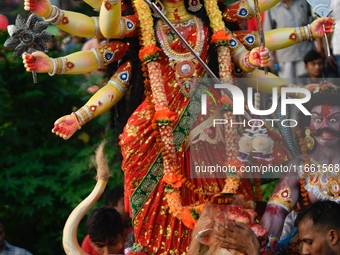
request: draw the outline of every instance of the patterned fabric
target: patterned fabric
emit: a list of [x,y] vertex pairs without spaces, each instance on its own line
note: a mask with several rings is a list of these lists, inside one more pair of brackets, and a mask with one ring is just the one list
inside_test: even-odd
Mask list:
[[[123,161],[122,168],[125,172],[125,202],[126,210],[130,212],[134,226],[135,242],[147,249],[147,254],[186,254],[191,236],[191,230],[184,226],[182,222],[170,214],[165,196],[166,185],[161,181],[163,174],[163,163],[156,142],[156,135],[151,125],[152,117],[146,101],[144,101],[131,116],[120,138],[120,144],[122,149]],[[201,166],[225,157],[223,142],[220,141],[216,144],[209,146],[208,151],[204,146],[203,141],[199,141],[190,148],[186,148],[186,141],[192,122],[202,123],[206,117],[199,114],[201,109],[194,101],[182,95],[179,88],[174,69],[170,65],[168,58],[165,54],[161,54],[161,65],[167,98],[170,110],[176,112],[179,117],[173,124],[175,145],[176,144],[178,164],[183,175],[202,192],[220,192],[223,188],[224,181],[223,176],[208,178],[193,178],[192,172],[193,164]],[[182,205],[192,204],[198,201],[198,196],[183,185],[181,189]],[[243,179],[238,192],[244,195],[246,199],[254,199],[252,186],[247,179]],[[208,109],[214,111],[213,107],[218,99],[214,92],[207,87],[204,88],[209,91]],[[195,45],[197,33],[183,33],[191,45]],[[204,44],[200,57],[207,62],[208,40],[204,40]],[[196,68],[196,77],[203,77],[203,68],[197,63]],[[174,40],[170,45],[174,49],[178,49],[173,45],[178,45],[178,40]],[[208,28],[204,27],[205,38],[208,38]],[[213,132],[209,137],[216,137]],[[188,49],[182,48],[184,53]]]
[[0,255],[32,255],[31,253],[24,249],[19,247],[14,246],[10,244],[6,241],[5,240],[5,245],[4,249],[0,252]]

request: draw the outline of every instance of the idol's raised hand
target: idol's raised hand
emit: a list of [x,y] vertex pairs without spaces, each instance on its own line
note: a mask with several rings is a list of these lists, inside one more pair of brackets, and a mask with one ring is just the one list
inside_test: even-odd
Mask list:
[[73,113],[69,115],[66,115],[58,119],[54,124],[54,128],[52,129],[52,133],[54,133],[65,140],[69,139],[79,128],[80,126],[78,122],[77,117]]
[[324,36],[324,32],[325,33],[328,35],[333,33],[334,31],[335,26],[335,22],[334,18],[322,17],[323,18],[319,18],[313,21],[310,26],[311,32],[314,38],[319,38]]
[[51,4],[49,0],[24,0],[24,8],[26,11],[30,11],[34,13],[39,16],[46,18],[52,13],[52,8]]
[[22,57],[24,65],[26,69],[26,71],[31,72],[29,71],[34,71],[38,73],[52,73],[54,68],[53,61],[52,59],[48,57],[49,56],[44,53],[39,51],[35,52],[31,53],[33,54],[27,53],[23,54]]
[[253,49],[252,49],[249,55],[249,61],[251,65],[262,67],[268,67],[271,61],[269,49],[261,47],[257,47]]

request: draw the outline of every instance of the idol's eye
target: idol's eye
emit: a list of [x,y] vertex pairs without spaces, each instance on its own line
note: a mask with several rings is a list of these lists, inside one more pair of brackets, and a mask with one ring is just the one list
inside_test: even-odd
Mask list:
[[334,118],[332,118],[328,121],[331,123],[337,123],[338,121],[338,119]]
[[314,122],[318,124],[322,122],[322,119],[321,118],[317,118],[313,120],[315,121]]

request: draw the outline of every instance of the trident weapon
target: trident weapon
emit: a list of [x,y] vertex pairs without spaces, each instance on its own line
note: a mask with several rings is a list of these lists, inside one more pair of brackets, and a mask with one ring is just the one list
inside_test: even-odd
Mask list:
[[[307,1],[313,8],[315,14],[319,17],[328,17],[329,15],[332,11],[332,9],[330,9],[330,0],[307,0]],[[325,31],[325,25],[323,24],[324,35],[326,43],[328,56],[330,56],[330,49],[327,35]]]

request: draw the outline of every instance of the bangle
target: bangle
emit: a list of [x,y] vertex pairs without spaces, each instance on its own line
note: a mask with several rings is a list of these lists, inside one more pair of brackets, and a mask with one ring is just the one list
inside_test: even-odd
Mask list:
[[64,57],[59,58],[61,59],[61,69],[60,74],[64,74],[66,69],[66,58]]
[[244,65],[247,69],[253,69],[257,67],[253,65],[252,65],[249,60],[250,54],[250,52],[247,52],[247,53],[243,59],[243,61],[242,61]]
[[53,5],[52,6],[52,11],[48,18],[44,18],[43,17],[44,21],[49,22],[53,25],[57,25],[60,21],[62,18],[64,14],[62,10],[61,10],[57,7]]
[[305,41],[310,40],[311,39],[309,33],[308,27],[306,26],[302,27],[303,31],[304,29],[304,34],[306,38]]
[[314,41],[314,38],[312,32],[311,25],[309,24],[307,25],[310,38],[311,41]]
[[310,40],[310,36],[309,31],[307,26],[303,26],[305,27],[296,27],[297,35],[299,39],[299,42],[301,42],[305,41]]
[[97,49],[96,48],[92,48],[91,50],[93,53],[96,60],[97,61],[98,69],[103,67],[101,63],[102,62],[99,54]]
[[50,15],[46,18],[42,18],[44,19],[44,21],[48,22],[52,22],[60,16],[60,9],[54,5],[52,5],[52,11]]
[[61,74],[62,73],[61,69],[62,71],[62,59],[60,58],[55,59],[57,60],[57,68],[56,72],[57,74]]
[[92,18],[94,22],[94,34],[92,38],[97,38],[99,30],[99,28],[98,17],[92,17]]
[[85,105],[74,113],[78,118],[80,125],[82,126],[93,118],[93,113],[92,113],[87,105]]
[[57,72],[58,65],[58,61],[56,59],[52,58],[53,65],[53,69],[52,73],[48,72],[48,73],[50,76],[54,76]]
[[58,10],[56,18],[49,22],[53,25],[58,25],[60,21],[64,15],[63,11],[58,8]]
[[74,113],[76,112],[72,112],[72,115],[74,115],[76,119],[78,126],[78,130],[82,129],[81,128],[81,126],[78,118],[76,114]]
[[300,29],[301,28],[297,27],[295,29],[298,40],[298,42],[302,42],[303,41]]
[[54,18],[57,12],[58,7],[57,7],[54,5],[52,5],[52,9],[51,13],[47,18],[43,18],[44,20],[48,22]]

